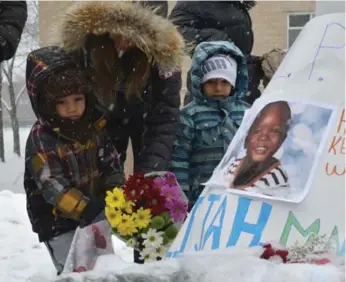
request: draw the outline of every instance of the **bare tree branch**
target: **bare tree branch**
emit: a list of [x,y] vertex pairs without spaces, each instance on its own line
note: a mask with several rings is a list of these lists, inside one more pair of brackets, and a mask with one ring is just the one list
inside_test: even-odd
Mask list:
[[11,112],[12,108],[11,109],[10,104],[9,106],[3,98],[1,98],[2,105],[3,105],[8,112],[9,114]]
[[[7,67],[3,67],[3,73],[5,76],[7,81],[9,82],[10,79],[8,69]],[[6,63],[7,65],[7,62]]]
[[9,76],[10,78],[9,83],[12,84],[13,82],[13,76],[14,64],[16,56],[15,58],[15,56],[10,60],[9,67]]
[[15,105],[18,105],[18,103],[20,99],[26,88],[26,85],[24,85],[17,96],[15,100]]

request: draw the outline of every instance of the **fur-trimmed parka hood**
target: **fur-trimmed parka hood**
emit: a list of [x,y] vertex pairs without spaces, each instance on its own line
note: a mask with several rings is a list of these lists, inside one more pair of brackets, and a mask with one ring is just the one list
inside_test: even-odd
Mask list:
[[68,51],[76,51],[84,47],[89,34],[102,35],[108,33],[111,38],[122,36],[129,39],[151,59],[160,67],[170,69],[180,69],[181,64],[184,54],[184,40],[173,24],[168,20],[156,14],[148,7],[144,7],[137,3],[122,1],[116,2],[99,1],[95,2],[90,2],[78,3],[72,6],[66,13],[63,18],[58,30],[59,34],[59,41],[62,47]]

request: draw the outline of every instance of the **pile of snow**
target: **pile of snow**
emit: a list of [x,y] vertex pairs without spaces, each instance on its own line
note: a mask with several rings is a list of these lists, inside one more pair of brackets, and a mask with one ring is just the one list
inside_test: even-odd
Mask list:
[[26,211],[26,200],[24,194],[15,194],[9,191],[0,191],[0,239],[1,243],[0,262],[0,281],[23,282],[29,277],[36,276],[45,277],[50,280],[54,279],[56,272],[44,244],[39,244],[37,236],[31,230],[31,226]]
[[180,282],[203,282],[226,281],[249,282],[261,281],[272,282],[289,282],[293,281],[298,282],[338,282],[343,281],[343,272],[339,269],[332,265],[286,264],[279,264],[258,258],[261,251],[259,247],[249,249],[231,249],[222,252],[196,253],[189,254],[177,259],[168,259],[163,261],[150,263],[143,265],[136,265],[126,268],[122,261],[118,257],[109,255],[100,258],[94,270],[89,272],[81,273],[74,273],[62,276],[55,280],[57,282],[78,282],[95,281],[129,282],[140,281],[161,282],[165,281]]
[[8,128],[4,128],[4,137],[5,159],[6,163],[0,163],[0,191],[4,190],[8,190],[19,193],[24,193],[23,182],[24,169],[24,165],[25,145],[27,137],[30,131],[30,128],[20,128],[20,145],[22,157],[18,157],[17,155],[13,153],[13,142],[12,129]]
[[[31,281],[33,282],[40,281],[44,282],[56,280],[56,271],[46,248],[44,244],[38,242],[38,238],[36,234],[32,232],[30,223],[26,211],[26,198],[24,194],[18,194],[8,191],[0,191],[0,239],[1,243],[0,262],[0,281],[16,282]],[[116,266],[112,269],[124,268],[133,265],[133,251],[115,237],[113,235],[113,242],[115,254],[111,260],[117,259]],[[106,263],[102,267],[107,267]]]

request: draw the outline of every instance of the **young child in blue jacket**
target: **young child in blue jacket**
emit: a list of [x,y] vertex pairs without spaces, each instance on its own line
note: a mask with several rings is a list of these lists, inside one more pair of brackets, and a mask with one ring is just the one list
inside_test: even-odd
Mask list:
[[243,99],[247,90],[248,80],[246,59],[238,48],[232,43],[224,41],[201,42],[196,48],[192,59],[191,76],[191,90],[193,97],[193,101],[184,107],[180,113],[180,123],[174,144],[171,165],[171,171],[175,174],[182,189],[186,194],[192,206],[204,188],[201,184],[207,181],[225,153],[241,122],[248,105]]

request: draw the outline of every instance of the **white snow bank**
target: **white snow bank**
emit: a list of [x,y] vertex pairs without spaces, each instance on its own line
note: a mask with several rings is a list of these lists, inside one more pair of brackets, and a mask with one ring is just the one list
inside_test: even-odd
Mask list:
[[45,279],[54,279],[56,273],[47,251],[44,245],[39,243],[36,235],[32,232],[30,223],[26,211],[26,200],[24,194],[15,194],[9,191],[0,191],[0,239],[1,243],[0,260],[0,281],[21,282],[26,281],[27,278],[34,275],[35,276],[45,277]]
[[126,265],[115,256],[107,256],[101,257],[97,265],[93,271],[82,273],[75,273],[62,276],[55,280],[57,282],[112,281],[131,282],[138,281],[159,282],[168,281],[177,282],[181,281],[188,282],[203,282],[226,281],[249,282],[258,282],[262,281],[271,282],[326,282],[340,282],[344,280],[343,272],[335,266],[331,265],[287,264],[276,264],[272,262],[258,258],[260,250],[257,248],[243,250],[237,249],[230,249],[230,251],[189,254],[177,259],[168,259],[164,261],[150,263],[143,265],[136,265],[126,268]]
[[[44,244],[38,242],[38,238],[36,234],[32,232],[31,225],[28,218],[26,210],[26,198],[24,194],[17,194],[6,190],[0,192],[0,240],[1,244],[0,257],[0,281],[13,282],[19,282],[28,281],[33,282],[40,281],[45,282],[56,280],[56,271]],[[112,263],[114,271],[133,265],[133,253],[132,249],[128,248],[125,244],[114,237],[113,244],[116,255],[112,256],[112,261],[116,260],[116,264]],[[107,268],[107,259],[102,258],[102,267]],[[112,266],[108,265],[109,269]]]

